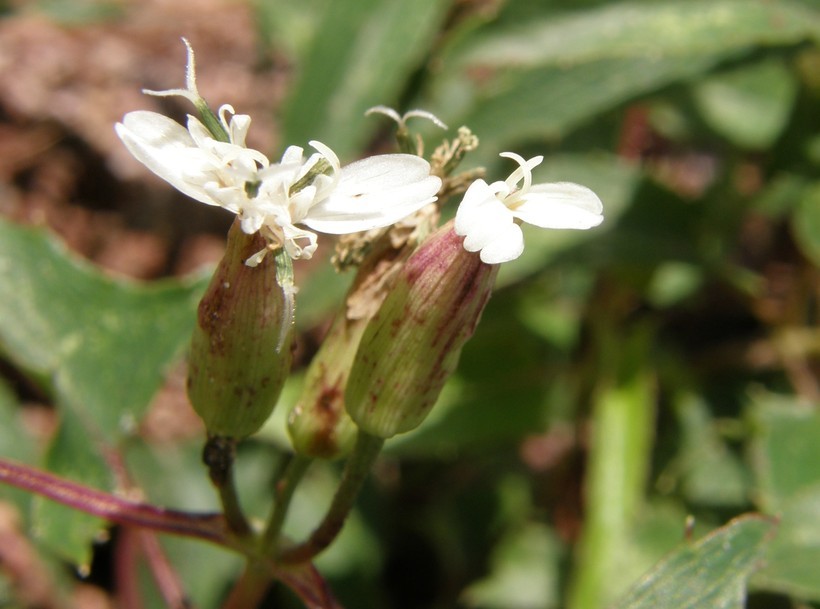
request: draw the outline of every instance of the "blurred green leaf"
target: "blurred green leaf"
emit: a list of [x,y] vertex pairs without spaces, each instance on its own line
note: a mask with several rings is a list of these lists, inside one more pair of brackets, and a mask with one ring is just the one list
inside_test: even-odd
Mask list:
[[[22,423],[21,416],[21,409],[16,397],[4,380],[0,378],[0,447],[3,457],[30,464],[34,461],[37,455],[33,439],[27,432]],[[17,507],[23,517],[27,517],[31,497],[28,493],[10,486],[0,485],[0,501],[10,501]]]
[[[23,427],[21,419],[21,410],[16,397],[4,380],[0,377],[0,447],[2,447],[2,457],[9,458],[25,463],[30,463],[36,453],[32,439]],[[0,485],[0,492],[5,492],[5,488]]]
[[101,21],[112,20],[123,15],[123,5],[115,0],[36,0],[36,7],[54,20],[73,26],[79,26]]
[[794,213],[791,218],[791,225],[796,241],[802,252],[813,264],[820,266],[820,183],[816,183],[801,196]]
[[[32,532],[55,555],[78,566],[81,573],[90,570],[92,550],[91,541],[107,537],[104,531],[106,523],[101,519],[67,507],[39,496],[34,496],[32,506]],[[61,423],[46,455],[45,468],[52,473],[84,484],[94,488],[109,489],[113,486],[112,477],[99,451],[101,447],[88,436],[86,424],[76,420],[77,414],[68,408],[61,412]]]
[[691,57],[719,54],[749,46],[793,44],[808,38],[820,39],[820,15],[798,2],[783,0],[774,3],[761,0],[669,0],[662,2],[624,2],[608,3],[561,17],[536,20],[483,36],[478,44],[461,51],[457,57],[460,64],[488,68],[514,65],[524,67],[551,65],[573,65],[605,59],[650,57]]
[[317,139],[331,146],[342,159],[349,159],[362,147],[378,125],[374,119],[365,119],[364,112],[369,108],[380,104],[396,106],[408,79],[421,65],[449,8],[449,2],[440,0],[418,0],[410,6],[390,0],[330,1],[314,38],[314,43],[288,102],[284,123],[284,141],[298,145]]
[[549,66],[526,71],[515,65],[503,70],[497,81],[476,81],[474,87],[469,75],[443,74],[434,84],[431,110],[451,125],[467,125],[480,139],[481,145],[470,157],[471,163],[488,164],[499,152],[508,149],[511,142],[543,139],[556,140],[596,117],[635,97],[655,91],[672,83],[694,77],[711,69],[719,60],[715,57],[675,58],[652,58],[610,59],[568,67]]
[[463,593],[462,600],[466,606],[484,609],[531,609],[536,608],[549,609],[558,607],[559,574],[558,561],[561,554],[561,546],[553,531],[541,523],[530,523],[520,529],[508,532],[496,546],[490,559],[490,572],[487,577],[470,585]]
[[579,11],[557,18],[553,15],[493,31],[489,28],[480,29],[458,39],[440,60],[443,68],[431,84],[430,108],[449,124],[467,124],[483,141],[473,158],[482,163],[517,140],[556,139],[625,102],[675,83],[705,74],[721,62],[761,45],[792,45],[806,39],[820,36],[820,15],[799,3],[782,1],[775,4],[761,0],[688,0],[669,2],[621,2]]
[[[134,431],[170,365],[177,360],[188,341],[193,323],[196,302],[205,281],[171,282],[150,286],[112,279],[74,257],[44,231],[17,226],[4,221],[0,223],[0,345],[11,361],[52,390],[60,413],[61,428],[47,456],[53,472],[93,486],[110,488],[102,451]],[[34,525],[45,541],[58,547],[65,557],[84,563],[88,558],[88,550],[80,551],[80,536],[89,541],[91,530],[99,527],[99,522],[88,520],[71,528],[77,539],[66,542],[63,518],[68,518],[66,508],[46,503],[37,511],[43,521]],[[85,516],[70,516],[79,522]]]
[[749,415],[754,432],[751,448],[752,465],[757,479],[757,490],[759,503],[768,513],[776,514],[785,509],[789,499],[809,487],[820,484],[820,470],[817,466],[820,461],[820,416],[815,405],[800,403],[794,396],[773,394],[763,391],[754,393]]
[[171,282],[146,286],[107,277],[88,264],[76,259],[43,231],[0,222],[0,345],[9,358],[31,374],[49,380],[59,404],[73,409],[99,440],[114,443],[121,434],[132,432],[172,363],[178,359],[190,336],[197,299],[204,286],[203,279],[187,283]]
[[820,416],[815,405],[802,404],[790,396],[782,396],[760,391],[754,394],[750,415],[756,433],[752,445],[752,458],[758,478],[760,502],[767,511],[780,519],[778,534],[766,555],[766,566],[755,580],[757,586],[790,594],[807,600],[820,601],[820,582],[817,577],[817,566],[820,562],[820,473],[817,466],[820,461]]
[[817,577],[817,567],[820,561],[820,484],[806,487],[786,502],[782,511],[778,514],[779,522],[777,535],[766,552],[764,568],[753,579],[754,586],[788,594],[804,600],[820,602],[820,582]]
[[797,82],[789,69],[778,59],[769,59],[756,64],[718,73],[697,83],[694,89],[694,96],[704,118],[711,128],[742,148],[761,150],[771,146],[783,131],[788,121],[797,92]]
[[314,40],[321,16],[327,8],[329,0],[306,0],[298,2],[292,2],[288,0],[252,0],[261,36],[270,47],[283,50],[293,56],[296,63],[302,63]]
[[611,609],[657,609],[661,607],[680,609],[742,609],[745,603],[747,579],[760,565],[765,547],[775,528],[774,521],[758,516],[746,516],[737,519],[693,544],[688,544],[676,551],[656,566],[622,599]]
[[716,506],[742,506],[748,501],[749,477],[740,460],[728,447],[718,433],[708,405],[698,396],[687,394],[676,401],[675,410],[681,429],[681,446],[678,452],[678,466],[681,470],[683,492],[689,501],[698,504]]
[[691,296],[702,286],[704,278],[704,272],[698,265],[671,261],[660,264],[654,272],[650,283],[647,287],[647,298],[654,307],[663,308],[673,306]]

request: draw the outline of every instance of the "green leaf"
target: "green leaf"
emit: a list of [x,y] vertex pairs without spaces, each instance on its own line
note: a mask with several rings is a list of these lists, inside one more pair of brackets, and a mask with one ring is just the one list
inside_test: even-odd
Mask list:
[[[10,360],[53,393],[60,417],[60,428],[48,454],[46,464],[53,473],[107,490],[112,485],[105,463],[105,453],[135,429],[170,365],[177,360],[190,337],[197,298],[204,287],[204,281],[183,283],[171,282],[148,286],[111,278],[72,256],[43,230],[27,228],[0,221],[0,346]],[[37,503],[33,528],[44,542],[63,557],[82,565],[88,565],[90,541],[102,526],[100,521],[45,501]]]
[[387,0],[342,0],[329,3],[314,39],[313,47],[288,103],[284,123],[286,142],[299,145],[316,138],[332,147],[341,158],[351,157],[363,146],[378,124],[375,119],[365,119],[364,112],[375,105],[396,105],[409,77],[421,64],[449,8],[449,3],[438,0],[418,0],[411,6]]
[[694,90],[695,99],[704,118],[711,128],[740,147],[758,150],[766,149],[774,143],[787,125],[797,91],[797,82],[790,70],[778,59],[771,59],[753,65],[718,73],[698,83]]
[[[21,420],[21,408],[15,395],[2,378],[0,378],[0,445],[3,457],[29,464],[35,461],[37,452],[32,438],[26,431]],[[13,502],[23,516],[27,515],[30,503],[30,494],[10,486],[0,485],[0,502],[5,501]]]
[[627,2],[607,3],[596,9],[583,10],[560,18],[551,17],[512,27],[486,36],[477,44],[461,52],[457,59],[462,64],[487,68],[509,66],[575,65],[605,59],[651,57],[661,58],[676,57],[680,58],[719,54],[754,45],[783,45],[796,43],[807,38],[820,36],[820,14],[799,3],[784,0],[774,3],[763,0],[679,0],[660,2]]
[[467,124],[482,141],[482,146],[470,157],[480,165],[517,140],[556,139],[625,102],[706,73],[721,62],[759,46],[792,45],[811,37],[819,37],[820,19],[818,13],[798,3],[783,1],[774,3],[758,0],[680,0],[672,2],[621,2],[572,13],[562,17],[551,15],[494,31],[490,28],[479,29],[461,38],[441,58],[442,69],[432,83],[430,109],[451,125]]
[[537,606],[546,609],[558,607],[559,572],[558,563],[561,553],[560,543],[551,529],[541,523],[530,523],[506,534],[496,546],[490,559],[490,574],[485,578],[470,585],[463,593],[462,601],[466,607],[479,607],[483,609],[529,609]]
[[[32,529],[35,536],[55,555],[76,565],[81,572],[89,572],[92,555],[91,541],[105,537],[105,520],[67,507],[39,496],[35,496],[32,505]],[[85,426],[75,419],[75,413],[67,408],[62,413],[61,424],[46,456],[45,468],[52,473],[97,488],[108,489],[112,487],[112,477],[99,453],[99,446],[89,440]]]
[[0,220],[0,347],[17,366],[50,385],[60,405],[74,409],[83,424],[96,431],[99,440],[114,442],[121,435],[132,431],[162,381],[169,366],[177,360],[190,337],[197,299],[204,286],[202,279],[186,283],[166,282],[148,286],[107,277],[91,266],[68,254],[64,247],[42,230],[24,228]]
[[600,114],[638,96],[653,92],[672,83],[691,78],[708,71],[718,62],[718,57],[672,58],[646,58],[610,59],[569,67],[548,66],[525,71],[515,66],[506,69],[498,79],[490,78],[472,85],[469,76],[445,74],[435,83],[436,88],[431,110],[451,125],[467,125],[479,138],[481,145],[470,157],[471,163],[488,164],[512,142],[517,140],[558,139]]
[[673,607],[677,609],[742,609],[744,605],[746,583],[749,577],[760,565],[765,548],[775,528],[774,521],[758,516],[746,516],[736,519],[694,544],[686,544],[656,566],[617,604],[611,609],[657,609],[661,607]]
[[768,513],[776,514],[785,508],[792,497],[815,485],[820,484],[820,470],[817,466],[820,461],[820,415],[815,405],[801,403],[791,396],[783,396],[760,391],[754,395],[750,413],[750,419],[755,432],[751,446],[752,465],[757,481],[759,503]]
[[820,460],[820,416],[815,405],[801,403],[793,397],[760,392],[754,395],[750,415],[755,433],[751,447],[752,460],[757,477],[759,499],[764,509],[780,518],[779,533],[766,554],[766,566],[755,579],[755,584],[766,589],[782,592],[808,600],[820,601],[820,582],[817,577],[817,565],[820,560],[820,520],[817,516],[820,511],[820,470],[816,467]]
[[816,183],[803,194],[791,219],[792,230],[798,245],[805,256],[816,265],[820,267],[820,183]]
[[735,506],[743,506],[747,501],[749,482],[749,475],[736,455],[732,453],[718,432],[708,406],[699,396],[688,394],[678,399],[675,405],[675,410],[681,430],[681,446],[679,450],[677,467],[681,470],[683,492],[689,501],[697,504],[722,507]]
[[805,488],[789,500],[778,515],[779,519],[778,534],[767,550],[764,569],[755,576],[752,583],[757,587],[780,592],[806,600],[820,602],[820,582],[817,577],[817,566],[820,561],[820,484]]

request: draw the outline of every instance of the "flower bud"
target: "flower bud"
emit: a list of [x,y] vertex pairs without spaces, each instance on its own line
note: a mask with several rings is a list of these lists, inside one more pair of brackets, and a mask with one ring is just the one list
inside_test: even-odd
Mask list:
[[203,420],[209,436],[223,436],[238,439],[255,433],[270,415],[277,401],[291,365],[292,319],[292,294],[288,286],[283,287],[277,280],[276,264],[279,256],[266,256],[258,266],[251,268],[244,262],[267,245],[260,233],[244,234],[237,219],[229,230],[226,251],[198,307],[197,325],[193,333],[187,383],[188,396],[195,410]]
[[349,371],[362,335],[367,324],[367,319],[348,320],[344,309],[339,312],[306,373],[303,392],[288,418],[288,430],[295,452],[305,456],[329,459],[341,456],[349,452],[355,439],[356,427],[345,411],[344,396]]
[[365,330],[348,381],[345,399],[349,415],[359,427],[371,435],[386,438],[415,429],[429,413],[446,381],[455,369],[463,346],[473,333],[491,293],[499,265],[484,264],[477,255],[464,250],[461,237],[457,236],[450,222],[437,231],[407,260],[380,309]]
[[[429,206],[392,226],[390,230],[374,238],[366,233],[340,241],[339,264],[345,264],[341,258],[350,256],[349,260],[357,260],[358,271],[342,307],[308,368],[302,394],[289,415],[288,429],[295,452],[305,456],[329,459],[344,456],[353,446],[357,428],[346,412],[345,393],[349,375],[361,338],[370,321],[377,313],[388,292],[393,280],[421,239],[427,236],[438,221],[439,215],[436,206]],[[362,251],[368,251],[363,257],[358,258]]]

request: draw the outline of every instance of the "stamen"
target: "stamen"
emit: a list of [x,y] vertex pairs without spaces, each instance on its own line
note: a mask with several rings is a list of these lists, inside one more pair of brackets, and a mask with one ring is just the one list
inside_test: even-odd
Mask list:
[[230,114],[232,116],[236,114],[236,113],[232,105],[228,104],[224,104],[219,107],[218,111],[218,115],[220,122],[224,128],[225,132],[231,135],[231,142],[233,142],[233,139],[230,128],[230,122],[226,115]]
[[523,194],[528,191],[532,183],[532,169],[537,166],[542,162],[544,157],[540,155],[527,160],[515,153],[509,152],[502,152],[500,156],[514,160],[519,164],[519,168],[514,171],[505,181],[511,192],[516,190],[518,182],[523,178],[524,182],[519,191]]
[[339,159],[335,153],[329,147],[318,141],[313,140],[308,143],[323,156],[330,164],[334,171],[334,176],[338,174],[341,168]]

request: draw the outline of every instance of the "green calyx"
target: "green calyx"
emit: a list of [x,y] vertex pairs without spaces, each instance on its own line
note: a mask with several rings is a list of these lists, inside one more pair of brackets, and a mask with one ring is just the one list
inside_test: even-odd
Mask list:
[[245,266],[245,261],[266,245],[261,235],[245,235],[236,220],[229,233],[226,251],[199,305],[197,323],[192,338],[187,385],[188,395],[193,407],[203,420],[209,435],[239,439],[256,432],[270,415],[278,399],[291,366],[292,318],[292,287],[281,285],[277,278],[277,256],[269,255],[256,267]]
[[364,332],[348,381],[345,400],[349,415],[362,430],[377,437],[386,438],[412,430],[426,418],[436,401],[446,381],[456,368],[462,347],[472,335],[490,295],[499,266],[483,264],[477,255],[464,251],[461,240],[448,224],[432,235],[407,261],[381,307]]

